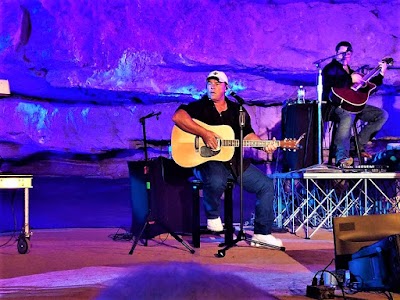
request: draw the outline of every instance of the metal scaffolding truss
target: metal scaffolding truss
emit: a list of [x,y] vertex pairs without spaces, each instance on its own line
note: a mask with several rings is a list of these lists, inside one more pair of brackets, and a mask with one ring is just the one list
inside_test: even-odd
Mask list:
[[281,228],[287,228],[293,233],[297,233],[301,230],[304,230],[306,238],[310,238],[321,228],[333,228],[333,218],[342,216],[393,213],[400,213],[400,173],[382,173],[362,172],[352,173],[332,172],[317,173],[311,172],[291,172],[287,173],[274,174],[276,203],[275,209],[277,226]]

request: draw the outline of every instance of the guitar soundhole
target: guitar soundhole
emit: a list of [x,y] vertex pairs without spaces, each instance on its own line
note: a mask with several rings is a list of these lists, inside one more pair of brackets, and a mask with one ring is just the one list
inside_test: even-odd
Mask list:
[[201,157],[212,157],[218,154],[221,151],[213,151],[212,149],[205,146],[202,146],[200,149],[200,153]]

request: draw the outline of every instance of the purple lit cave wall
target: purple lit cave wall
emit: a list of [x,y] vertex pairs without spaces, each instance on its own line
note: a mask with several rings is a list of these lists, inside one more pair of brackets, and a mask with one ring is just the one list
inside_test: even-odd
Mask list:
[[[299,1],[295,0],[271,1],[248,0],[226,1],[209,0],[199,1],[184,0],[134,1],[123,0],[109,1],[6,0],[0,2],[0,79],[9,81],[11,95],[3,95],[0,100],[0,155],[2,159],[1,171],[6,172],[52,176],[77,176],[118,179],[129,177],[127,161],[143,160],[143,133],[140,118],[152,112],[162,112],[158,119],[152,118],[145,121],[150,157],[167,156],[172,126],[171,116],[179,105],[199,98],[205,91],[205,76],[214,69],[226,71],[232,88],[249,103],[246,107],[252,116],[254,129],[264,138],[281,137],[281,112],[283,103],[295,97],[298,85],[305,85],[307,100],[317,100],[317,66],[312,62],[334,54],[335,45],[342,40],[349,40],[354,47],[353,69],[367,65],[373,67],[385,56],[392,56],[396,62],[388,71],[383,85],[369,102],[384,108],[390,113],[390,119],[376,138],[390,140],[399,138],[400,100],[399,44],[400,32],[400,1],[365,0]],[[269,159],[262,152],[253,151],[249,154],[261,162]]]
[[[229,77],[232,88],[253,106],[247,107],[253,116],[253,126],[263,137],[280,136],[281,103],[295,96],[297,85],[305,85],[308,100],[317,100],[316,89],[317,70],[313,61],[333,54],[336,43],[342,40],[350,40],[355,48],[353,67],[369,64],[374,67],[383,56],[391,56],[397,61],[399,56],[400,20],[399,1],[152,1],[80,1],[28,0],[24,1],[3,1],[0,5],[0,79],[9,79],[11,95],[1,99],[0,137],[1,155],[10,170],[43,174],[76,174],[119,177],[127,176],[126,161],[143,159],[141,117],[154,111],[161,111],[160,120],[151,119],[146,123],[150,156],[167,155],[172,124],[171,115],[180,103],[197,99],[205,92],[205,75],[213,69],[225,70]],[[398,69],[388,70],[384,85],[370,101],[390,111],[390,119],[379,136],[399,136],[400,98],[400,74]]]

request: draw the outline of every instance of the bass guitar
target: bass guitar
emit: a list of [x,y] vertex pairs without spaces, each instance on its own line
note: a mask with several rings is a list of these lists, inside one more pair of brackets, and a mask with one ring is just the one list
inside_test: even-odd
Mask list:
[[[369,82],[372,78],[379,74],[381,68],[379,65],[373,69],[363,76],[361,82],[355,83],[349,88],[331,88],[330,99],[332,103],[338,106],[351,113],[358,113],[362,111],[366,104],[368,100],[371,93],[375,90],[377,86],[373,83]],[[393,65],[393,58],[387,57],[381,60],[389,65]]]
[[[218,139],[218,145],[217,149],[212,149],[206,146],[201,137],[184,131],[175,125],[173,128],[171,138],[171,147],[172,157],[175,162],[182,167],[194,167],[199,165],[208,161],[218,161],[225,162],[230,160],[234,154],[235,147],[239,147],[239,140],[234,139],[234,131],[229,125],[215,125],[213,126],[194,119],[195,122],[201,126],[216,133],[219,136],[227,139]],[[264,147],[270,144],[272,144],[285,149],[295,150],[299,148],[300,141],[304,138],[305,134],[304,134],[298,139],[285,139],[281,141],[275,140],[243,140],[243,147]]]

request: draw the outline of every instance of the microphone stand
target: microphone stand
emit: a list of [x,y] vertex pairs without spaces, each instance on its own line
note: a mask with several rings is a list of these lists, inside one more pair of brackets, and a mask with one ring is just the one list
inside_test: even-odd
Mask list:
[[[142,125],[143,131],[144,153],[145,157],[145,161],[143,171],[146,183],[147,198],[148,204],[148,211],[145,222],[139,234],[135,236],[135,239],[129,252],[130,255],[132,255],[138,243],[148,226],[158,224],[163,228],[172,236],[179,242],[187,248],[192,254],[196,251],[190,247],[184,240],[175,233],[166,225],[162,223],[156,221],[152,218],[151,201],[151,193],[150,172],[150,168],[149,164],[147,147],[146,130],[146,124],[145,120],[154,116],[158,119],[161,112],[155,113],[153,112],[139,119],[139,120]],[[148,239],[145,237],[144,245],[147,246]]]
[[[243,134],[243,130],[245,126],[245,117],[246,115],[243,106],[245,103],[245,101],[233,91],[229,94],[236,99],[239,104],[239,115],[240,137],[239,141],[240,161],[239,174],[240,178],[239,182],[240,188],[240,228],[236,239],[230,242],[222,249],[218,250],[216,256],[219,257],[225,257],[226,251],[233,247],[239,242],[244,240],[250,242],[250,239],[246,239],[246,234],[244,233],[243,210],[243,158],[244,154],[243,147],[243,142],[244,138]],[[266,246],[277,249],[281,249],[282,248],[270,244],[260,243],[261,245]]]
[[322,151],[323,153],[322,146],[322,95],[323,91],[322,76],[322,70],[320,64],[325,61],[336,57],[340,55],[343,55],[347,52],[343,52],[324,58],[320,59],[312,63],[316,66],[318,70],[317,93],[318,97],[317,104],[317,125],[318,123],[317,129],[318,133],[317,137],[318,141],[317,140],[318,148],[318,165],[322,165]]
[[317,121],[317,125],[318,123],[317,129],[318,133],[317,137],[318,137],[317,141],[318,145],[318,164],[321,165],[322,163],[322,112],[322,94],[323,90],[322,79],[322,70],[320,66],[321,65],[317,65],[318,71],[318,77],[317,92],[318,96]]
[[245,125],[245,113],[243,107],[245,101],[234,92],[232,91],[230,95],[236,99],[239,104],[239,120],[240,132],[239,147],[240,157],[239,174],[240,178],[239,182],[240,188],[240,228],[236,239],[227,244],[223,249],[218,250],[216,257],[225,257],[226,251],[233,247],[239,242],[243,240],[246,240],[246,236],[244,232],[243,211],[243,153],[243,129]]

